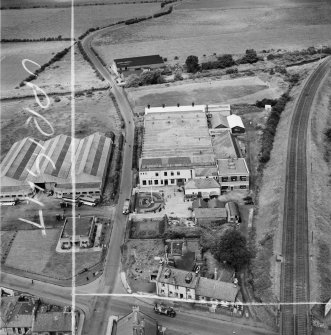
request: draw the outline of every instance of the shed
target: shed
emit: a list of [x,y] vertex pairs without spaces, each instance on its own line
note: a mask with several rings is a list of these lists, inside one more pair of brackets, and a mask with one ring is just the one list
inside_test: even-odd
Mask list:
[[234,114],[227,116],[227,120],[232,133],[234,134],[239,133],[243,133],[245,132],[245,128],[241,118],[240,116]]

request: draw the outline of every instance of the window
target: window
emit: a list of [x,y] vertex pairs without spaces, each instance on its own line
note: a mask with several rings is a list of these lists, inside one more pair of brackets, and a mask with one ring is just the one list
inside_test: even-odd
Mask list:
[[172,184],[176,182],[175,181],[174,179],[171,179],[171,182]]
[[240,189],[246,189],[248,187],[245,185],[240,185]]
[[163,180],[162,180],[160,182],[163,186]]
[[231,181],[237,181],[237,176],[231,176]]
[[178,285],[176,285],[175,288],[177,291],[179,289]]
[[246,181],[246,176],[240,176],[240,180],[242,181]]
[[163,283],[160,285],[163,287],[165,287],[165,284]]
[[174,176],[174,172],[172,170],[171,175],[172,176]]
[[164,294],[166,292],[163,290],[161,290],[161,294]]
[[158,185],[158,180],[154,180],[154,184],[157,185]]
[[164,176],[167,176],[167,172],[164,172]]
[[144,185],[146,185],[146,180],[143,180],[142,183]]
[[152,185],[152,180],[149,180],[148,183],[150,185]]
[[228,177],[222,177],[222,182],[227,182],[228,181]]
[[155,176],[158,177],[159,175],[159,173],[157,172],[155,172]]
[[181,175],[180,174],[180,171],[177,171],[177,176]]

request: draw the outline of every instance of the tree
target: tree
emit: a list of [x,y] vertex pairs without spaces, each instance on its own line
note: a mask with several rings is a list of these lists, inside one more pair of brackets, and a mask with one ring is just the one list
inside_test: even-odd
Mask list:
[[199,68],[199,64],[198,57],[193,55],[189,56],[188,56],[185,62],[187,68],[187,72],[192,73],[193,73],[197,72]]
[[239,63],[245,64],[243,63],[251,63],[249,64],[255,63],[259,60],[259,56],[258,58],[256,51],[253,49],[247,49],[245,55],[239,61]]
[[241,268],[250,262],[251,254],[247,247],[246,238],[237,230],[227,230],[224,234],[211,248],[211,252],[217,260],[221,262],[225,262],[231,266],[238,272]]
[[218,57],[218,61],[220,65],[220,68],[224,68],[233,66],[235,63],[231,54],[225,54],[223,55]]

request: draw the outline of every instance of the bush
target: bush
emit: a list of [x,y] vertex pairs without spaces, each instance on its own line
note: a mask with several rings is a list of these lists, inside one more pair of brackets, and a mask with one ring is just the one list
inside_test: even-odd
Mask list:
[[142,73],[138,76],[134,74],[131,75],[127,78],[125,87],[136,87],[146,85],[160,84],[165,82],[160,70],[156,70],[154,71],[147,71]]
[[255,104],[256,106],[260,108],[264,108],[266,106],[264,105],[269,105],[273,106],[277,103],[277,99],[271,99],[265,98],[261,100],[257,100]]
[[325,136],[328,142],[331,142],[331,128],[329,128],[325,130],[324,133]]
[[182,73],[180,72],[176,72],[174,76],[174,80],[176,81],[180,81],[183,80]]
[[239,64],[243,64],[247,63],[251,64],[255,63],[261,59],[257,56],[257,55],[256,51],[253,49],[247,49],[245,55],[240,59],[238,61]]
[[232,69],[227,69],[226,72],[226,74],[233,74],[238,73],[238,68],[230,68]]
[[189,56],[188,56],[185,62],[187,70],[187,72],[192,73],[196,73],[199,69],[199,61],[197,56],[191,55]]

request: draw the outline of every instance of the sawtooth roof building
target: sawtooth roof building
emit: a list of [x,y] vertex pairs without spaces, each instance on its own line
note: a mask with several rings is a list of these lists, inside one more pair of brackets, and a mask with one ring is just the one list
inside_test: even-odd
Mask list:
[[140,162],[140,182],[141,186],[161,185],[182,185],[188,180],[194,178],[217,177],[217,170],[215,157],[208,129],[204,105],[196,106],[181,106],[146,108],[145,112],[144,129],[145,131]]
[[[13,145],[0,165],[1,173],[1,198],[11,197],[21,199],[30,196],[39,188],[46,190],[53,190],[56,196],[60,198],[64,195],[72,195],[72,186],[75,182],[76,194],[89,194],[100,195],[102,191],[109,162],[112,147],[112,143],[111,139],[100,133],[96,133],[81,139],[75,139],[69,136],[63,135],[59,135],[46,141],[37,141],[29,137],[15,143]],[[71,158],[74,152],[75,166],[74,178],[72,178],[72,165]]]

